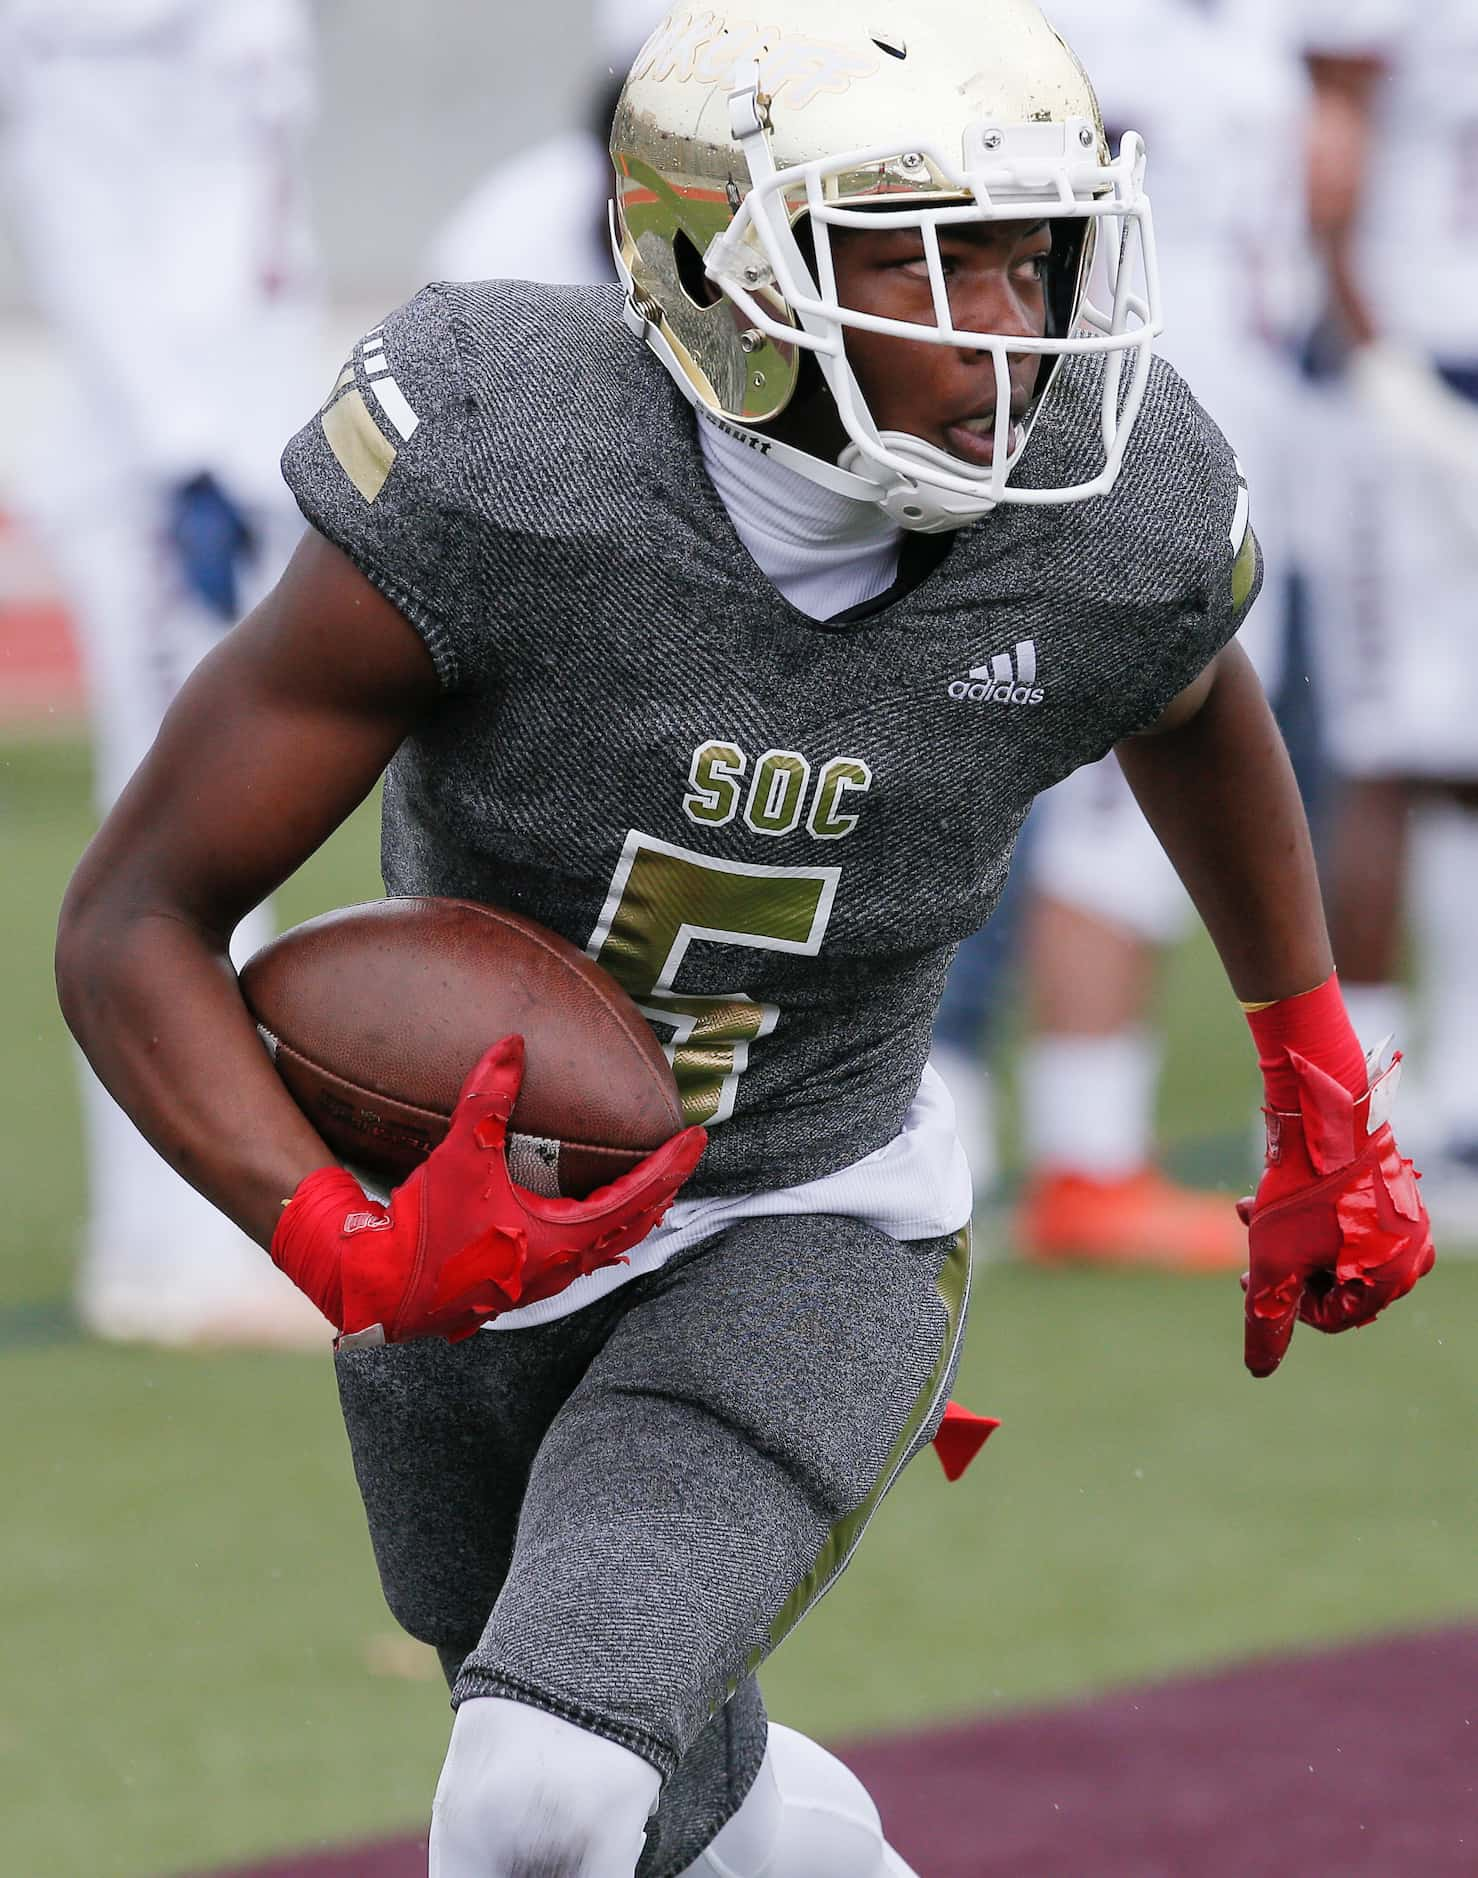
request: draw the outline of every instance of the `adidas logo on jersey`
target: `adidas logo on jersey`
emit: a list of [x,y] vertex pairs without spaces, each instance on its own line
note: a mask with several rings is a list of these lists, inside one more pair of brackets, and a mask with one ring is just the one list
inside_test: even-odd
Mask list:
[[1043,703],[1044,691],[1036,682],[1037,669],[1035,643],[1029,640],[1017,644],[1013,654],[1004,653],[995,655],[985,664],[972,669],[968,678],[954,681],[948,686],[949,696],[957,701],[1033,706]]

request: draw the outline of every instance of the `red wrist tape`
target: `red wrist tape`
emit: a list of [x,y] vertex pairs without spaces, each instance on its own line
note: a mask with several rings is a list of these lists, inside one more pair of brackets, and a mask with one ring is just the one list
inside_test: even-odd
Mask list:
[[358,1209],[373,1207],[357,1181],[340,1166],[328,1166],[306,1176],[284,1207],[271,1243],[270,1254],[275,1264],[306,1294],[336,1329],[343,1329],[340,1235],[345,1218]]
[[1293,1051],[1337,1081],[1357,1100],[1367,1092],[1368,1076],[1364,1052],[1347,1015],[1336,973],[1314,990],[1277,1001],[1260,1010],[1245,1013],[1258,1050],[1268,1109],[1289,1113],[1300,1107],[1298,1078],[1288,1052]]

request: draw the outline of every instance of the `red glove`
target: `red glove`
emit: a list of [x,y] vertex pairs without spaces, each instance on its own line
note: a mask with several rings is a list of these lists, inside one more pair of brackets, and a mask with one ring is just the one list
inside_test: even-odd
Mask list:
[[707,1134],[698,1126],[681,1131],[633,1170],[582,1200],[540,1196],[511,1182],[504,1155],[508,1124],[523,1077],[524,1040],[512,1035],[493,1045],[469,1074],[452,1115],[448,1135],[383,1205],[371,1199],[343,1168],[331,1165],[306,1176],[287,1203],[270,1247],[273,1260],[340,1330],[340,1347],[370,1346],[434,1335],[460,1342],[490,1318],[557,1294],[582,1275],[622,1261],[661,1219],[704,1151]]
[[1286,1352],[1296,1320],[1330,1334],[1367,1324],[1415,1285],[1435,1264],[1429,1222],[1411,1162],[1400,1155],[1388,1119],[1399,1077],[1400,1057],[1372,1081],[1346,1017],[1335,978],[1316,991],[1251,1014],[1267,1086],[1267,1164],[1255,1198],[1239,1202],[1239,1214],[1250,1229],[1250,1270],[1245,1279],[1245,1365],[1258,1378],[1273,1374]]

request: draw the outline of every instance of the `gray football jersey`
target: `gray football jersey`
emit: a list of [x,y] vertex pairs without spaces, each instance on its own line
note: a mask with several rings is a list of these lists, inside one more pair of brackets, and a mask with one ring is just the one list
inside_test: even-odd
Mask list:
[[[893,1139],[916,1092],[953,947],[993,911],[1018,831],[1034,795],[1154,719],[1232,635],[1255,594],[1260,574],[1238,471],[1228,445],[1170,368],[1157,364],[1117,489],[1091,504],[1005,509],[954,537],[932,571],[868,608],[823,625],[801,614],[760,574],[704,472],[693,414],[656,360],[621,324],[619,290],[487,283],[429,287],[358,344],[323,410],[287,446],[283,471],[310,524],[344,550],[422,635],[444,686],[444,702],[401,748],[387,773],[381,858],[389,893],[463,896],[516,909],[587,949],[625,985],[670,1048],[688,1114],[713,1130],[692,1194],[770,1189],[833,1172]],[[1069,363],[1020,471],[1026,481],[1081,480],[1098,438],[1097,366]]]

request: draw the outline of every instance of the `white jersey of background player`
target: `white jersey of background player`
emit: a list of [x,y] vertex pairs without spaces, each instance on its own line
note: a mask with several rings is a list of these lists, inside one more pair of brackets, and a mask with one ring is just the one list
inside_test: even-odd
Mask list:
[[[1478,372],[1478,9],[1468,0],[1338,0],[1298,0],[1304,47],[1311,56],[1379,59],[1383,70],[1371,90],[1366,143],[1350,183],[1357,197],[1351,261],[1355,288],[1373,323],[1373,333],[1356,333],[1345,432],[1317,464],[1330,500],[1315,516],[1331,672],[1342,706],[1332,728],[1338,764],[1350,774],[1404,773],[1437,777],[1478,777],[1478,652],[1472,595],[1478,576],[1478,391],[1466,400],[1437,379],[1433,368]],[[1359,634],[1338,630],[1342,616],[1365,626]]]
[[[1047,0],[1046,11],[1092,75],[1107,124],[1139,131],[1147,142],[1167,324],[1160,347],[1230,438],[1246,471],[1268,571],[1267,588],[1240,636],[1270,691],[1278,682],[1285,622],[1283,586],[1290,564],[1288,444],[1299,390],[1292,358],[1301,277],[1296,261],[1305,240],[1300,181],[1307,88],[1300,63],[1288,42],[1281,0],[1131,0],[1109,11],[1090,0]],[[1022,1081],[1026,1154],[1033,1167],[1119,1187],[1150,1164],[1156,1050],[1140,1027],[1142,1011],[1123,1009],[1118,1030],[1079,1035],[1064,1005],[1054,1026],[1054,942],[1051,916],[1033,923],[1036,994],[1048,1024],[1025,1053]],[[1192,919],[1189,901],[1111,759],[1079,771],[1038,801],[1027,863],[1031,885],[1048,900],[1155,947],[1183,936]],[[1139,1185],[1123,1230],[1151,1256],[1154,1238],[1184,1236],[1187,1262],[1240,1261],[1244,1250],[1231,1209],[1196,1207],[1167,1188]],[[1048,1186],[1033,1183],[1019,1224],[1027,1249],[1064,1251],[1057,1238],[1077,1232]],[[1073,1186],[1070,1212],[1091,1196]]]
[[[219,631],[272,585],[302,527],[277,471],[280,446],[309,404],[319,358],[315,261],[303,190],[301,151],[313,101],[309,21],[294,0],[6,0],[0,7],[0,91],[8,208],[33,297],[65,355],[69,403],[50,420],[20,497],[43,532],[79,633],[91,700],[98,809],[109,805],[148,748],[175,689]],[[77,1302],[89,1328],[113,1336],[293,1338],[311,1328],[300,1298],[236,1231],[156,1156],[88,1072],[83,1093],[91,1202]],[[238,934],[237,951],[250,951],[269,931],[264,912]]]
[[[1304,237],[1299,184],[1306,87],[1279,20],[1283,0],[1129,0],[1108,12],[1092,0],[1051,0],[1049,16],[1092,74],[1107,124],[1141,132],[1154,163],[1152,188],[1167,325],[1158,349],[1175,365],[1232,442],[1247,474],[1269,577],[1265,594],[1239,635],[1270,691],[1277,684],[1281,654],[1280,578],[1293,556],[1287,518],[1293,493],[1286,452],[1298,382],[1290,354],[1300,289],[1293,257]],[[1102,876],[1102,886],[1083,892],[1108,895],[1105,910],[1132,925],[1143,915],[1147,938],[1172,937],[1183,929],[1184,896],[1158,846],[1145,830],[1142,859],[1124,879],[1113,854],[1097,866],[1085,850],[1079,864]],[[1104,781],[1085,769],[1043,798],[1044,820],[1055,822],[1057,802],[1104,795]],[[1125,833],[1126,853],[1138,845],[1143,823],[1126,789],[1121,792],[1135,829]],[[1052,868],[1050,836],[1038,864]]]
[[1469,0],[1301,0],[1294,9],[1306,52],[1321,67],[1318,196],[1337,228],[1329,294],[1350,351],[1347,373],[1323,394],[1309,470],[1309,558],[1332,759],[1347,783],[1334,816],[1329,869],[1332,931],[1356,1027],[1372,1041],[1405,1019],[1397,982],[1407,834],[1415,831],[1412,903],[1427,1021],[1417,1125],[1430,1159],[1426,1189],[1433,1211],[1455,1238],[1478,1240],[1478,1100],[1471,1067],[1478,1052],[1478,972],[1471,939],[1478,914],[1478,495],[1478,8]]
[[605,206],[611,194],[611,165],[601,116],[607,90],[611,109],[633,57],[666,11],[661,0],[596,0],[589,121],[558,132],[493,169],[438,230],[427,255],[433,279],[522,278],[554,284],[576,284],[615,279]]

